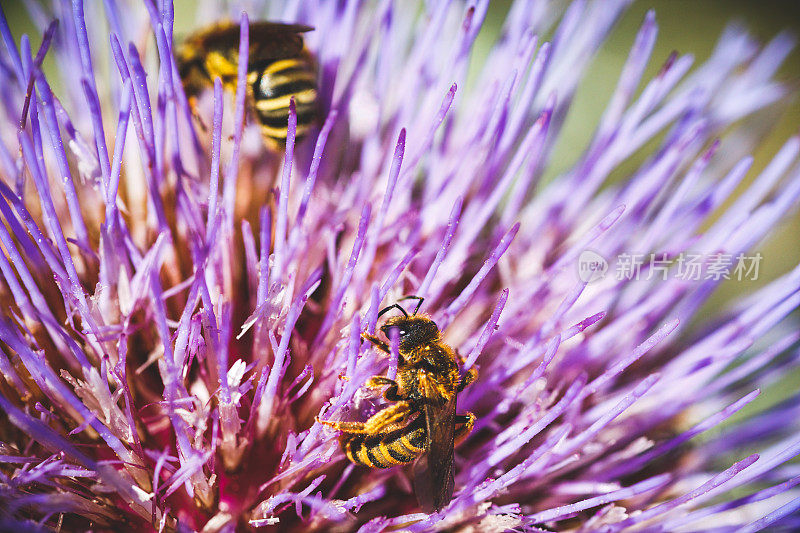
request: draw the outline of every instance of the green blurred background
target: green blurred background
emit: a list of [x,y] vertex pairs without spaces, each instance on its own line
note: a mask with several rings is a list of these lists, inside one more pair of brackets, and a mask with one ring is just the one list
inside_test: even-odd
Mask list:
[[[664,62],[673,51],[695,55],[694,69],[708,58],[725,27],[734,22],[744,27],[761,42],[765,43],[782,31],[788,31],[797,38],[800,34],[800,0],[638,0],[627,10],[597,54],[579,87],[545,175],[545,179],[554,177],[570,168],[590,141],[595,127],[614,89],[637,32],[648,10],[655,10],[659,32],[651,59],[643,79],[647,80],[657,74]],[[800,214],[780,225],[767,241],[757,248],[763,255],[759,279],[754,281],[729,281],[720,288],[706,305],[707,309],[717,308],[742,292],[749,293],[800,264]],[[796,94],[792,99],[772,107],[766,113],[776,124],[753,153],[755,161],[736,194],[744,190],[771,159],[789,137],[800,132],[800,101]],[[512,0],[492,0],[491,9],[479,39],[480,52],[484,53],[495,39],[507,11],[512,4]],[[800,89],[800,46],[793,51],[779,71],[778,78]],[[623,169],[633,171],[641,160],[624,164]]]

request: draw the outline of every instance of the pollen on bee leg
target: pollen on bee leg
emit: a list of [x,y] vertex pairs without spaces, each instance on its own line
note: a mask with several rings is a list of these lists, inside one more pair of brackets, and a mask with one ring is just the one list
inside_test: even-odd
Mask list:
[[390,354],[390,349],[388,345],[377,337],[366,332],[361,333],[361,338],[370,342],[375,346],[381,351],[387,354]]
[[468,412],[462,415],[457,415],[455,423],[456,426],[455,431],[455,443],[456,445],[463,441],[471,432],[474,427],[474,425],[476,418],[474,414],[470,412]]
[[370,417],[364,425],[364,430],[366,433],[389,432],[400,428],[408,417],[410,412],[410,405],[406,402],[399,402],[382,410]]
[[477,379],[478,373],[476,369],[472,367],[462,376],[458,387],[458,391],[461,392],[467,386],[472,383]]
[[324,420],[320,419],[317,415],[316,421],[324,425],[331,427],[336,430],[347,433],[354,433],[356,434],[365,433],[365,424],[358,422],[348,422]]
[[366,387],[374,389],[378,389],[387,386],[392,386],[396,385],[396,382],[390,379],[383,376],[372,376],[365,384]]

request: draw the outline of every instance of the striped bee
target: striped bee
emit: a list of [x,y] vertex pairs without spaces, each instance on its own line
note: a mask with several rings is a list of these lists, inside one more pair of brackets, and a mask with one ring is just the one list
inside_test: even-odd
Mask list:
[[[396,331],[399,338],[399,350],[396,382],[383,376],[374,376],[367,381],[367,387],[384,390],[384,398],[393,403],[372,416],[365,422],[337,422],[317,420],[343,433],[340,440],[347,458],[353,463],[376,468],[386,468],[414,461],[414,489],[421,508],[429,512],[440,509],[450,502],[454,488],[453,465],[453,449],[456,443],[468,435],[474,426],[475,416],[471,413],[456,415],[456,396],[478,376],[474,368],[463,374],[459,370],[459,356],[441,340],[441,333],[437,326],[428,316],[417,314],[423,300],[415,295],[403,299],[419,299],[418,305],[410,316],[397,302],[382,310],[378,317],[393,309],[397,309],[403,314],[387,320],[380,329],[388,339]],[[365,333],[361,336],[386,354],[390,353],[389,345],[375,336]]]
[[[261,21],[249,24],[249,50],[246,94],[248,106],[260,124],[265,141],[275,147],[282,147],[286,141],[290,98],[294,97],[297,116],[297,139],[301,138],[311,127],[317,116],[317,89],[315,64],[311,55],[305,47],[301,34],[314,29],[308,26]],[[222,22],[202,29],[188,36],[178,49],[176,55],[179,72],[187,95],[193,106],[198,95],[219,76],[225,89],[236,92],[239,54],[240,25],[232,22]]]

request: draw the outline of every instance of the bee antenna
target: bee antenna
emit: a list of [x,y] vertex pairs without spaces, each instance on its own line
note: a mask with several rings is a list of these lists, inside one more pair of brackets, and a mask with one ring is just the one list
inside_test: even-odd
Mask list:
[[399,299],[402,301],[403,300],[415,299],[419,301],[418,302],[412,314],[416,315],[420,308],[425,298],[420,296],[412,295],[408,295]]
[[385,308],[379,312],[378,317],[379,318],[386,313],[392,309],[395,308],[399,309],[407,319],[409,316],[403,307],[396,303]]

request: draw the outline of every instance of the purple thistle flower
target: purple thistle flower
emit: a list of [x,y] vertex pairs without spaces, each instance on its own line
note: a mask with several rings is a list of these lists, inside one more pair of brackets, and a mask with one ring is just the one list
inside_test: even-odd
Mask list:
[[[643,79],[658,32],[654,13],[648,13],[594,136],[568,172],[542,180],[581,75],[628,2],[572,2],[565,11],[517,0],[475,81],[466,83],[473,46],[490,2],[435,2],[420,6],[310,0],[234,13],[241,23],[241,51],[254,39],[247,20],[284,20],[316,27],[304,36],[319,65],[320,123],[311,134],[295,143],[296,115],[290,112],[285,152],[266,151],[245,100],[246,60],[238,63],[239,92],[227,95],[219,82],[201,98],[197,112],[206,129],[191,115],[173,56],[175,14],[171,2],[106,2],[91,15],[81,0],[60,1],[47,10],[29,1],[28,10],[44,36],[37,51],[25,35],[17,46],[1,10],[0,133],[0,299],[0,524],[5,528],[231,531],[270,525],[287,530],[622,531],[750,531],[799,525],[800,395],[770,406],[753,401],[798,366],[798,334],[785,317],[800,304],[800,266],[712,314],[701,308],[724,280],[758,277],[759,244],[799,206],[800,138],[792,137],[748,186],[743,184],[758,134],[744,122],[790,93],[773,75],[795,43],[783,33],[762,48],[738,27],[725,31],[709,61],[693,68],[691,56],[674,54],[652,80]],[[432,516],[419,511],[405,468],[374,470],[347,463],[335,433],[315,420],[363,420],[383,403],[362,385],[372,375],[394,374],[397,364],[360,339],[379,328],[378,311],[409,293],[425,297],[423,307],[480,377],[458,396],[459,411],[476,413],[476,428],[456,450],[455,494],[449,505]],[[620,166],[644,149],[647,158],[624,176]],[[47,54],[56,59],[55,71],[46,75],[40,65]]]

